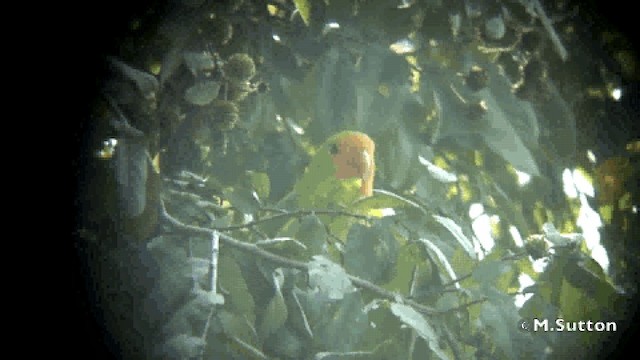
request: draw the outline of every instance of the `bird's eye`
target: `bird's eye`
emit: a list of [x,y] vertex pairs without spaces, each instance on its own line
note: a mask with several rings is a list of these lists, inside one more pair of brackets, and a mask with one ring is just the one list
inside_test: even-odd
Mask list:
[[329,148],[329,151],[331,155],[336,155],[338,152],[338,148],[337,144],[333,143],[332,143]]

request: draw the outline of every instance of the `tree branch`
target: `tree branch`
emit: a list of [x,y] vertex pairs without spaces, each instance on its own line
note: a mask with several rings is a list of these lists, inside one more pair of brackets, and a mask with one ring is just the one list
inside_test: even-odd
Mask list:
[[[331,210],[301,210],[293,212],[281,212],[275,215],[259,219],[243,224],[235,225],[224,227],[215,227],[214,230],[223,231],[235,230],[253,227],[262,223],[288,217],[295,218],[310,215],[320,215],[341,216],[350,217],[370,221],[371,217],[367,216],[343,211]],[[273,209],[262,209],[269,211],[276,211]]]
[[[289,259],[262,249],[254,244],[239,241],[228,235],[220,233],[220,240],[225,244],[240,250],[246,251],[261,258],[283,266],[308,271],[308,267],[307,263]],[[355,286],[369,290],[384,298],[404,303],[413,307],[418,311],[425,314],[434,314],[438,312],[435,309],[418,303],[412,300],[404,298],[399,294],[391,292],[376,285],[367,280],[362,279],[353,275],[349,275],[350,279]],[[176,230],[192,235],[211,237],[213,232],[219,231],[219,229],[211,229],[185,224],[172,216],[167,212],[164,201],[160,200],[160,218],[164,220]],[[337,212],[327,211],[299,211],[298,214],[303,213],[312,214],[310,213],[335,214]],[[360,215],[350,214],[359,217],[367,218]],[[291,213],[285,213],[290,216]]]
[[469,307],[476,304],[482,303],[489,300],[485,297],[479,299],[468,302],[452,308],[450,308],[446,310],[439,311],[438,314],[444,314],[453,312],[461,310]]

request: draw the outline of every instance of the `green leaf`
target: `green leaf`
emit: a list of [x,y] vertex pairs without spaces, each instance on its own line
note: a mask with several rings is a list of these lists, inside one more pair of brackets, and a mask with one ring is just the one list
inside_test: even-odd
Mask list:
[[219,310],[217,315],[222,325],[224,332],[227,336],[237,338],[253,346],[258,346],[258,340],[255,336],[254,329],[252,328],[253,324],[249,324],[245,317],[240,314],[234,314],[225,310]]
[[510,270],[510,266],[506,262],[497,260],[485,259],[479,262],[477,266],[474,270],[472,276],[481,283],[490,283],[494,282],[497,278],[506,272]]
[[186,101],[194,105],[203,106],[208,104],[212,102],[218,95],[220,87],[220,83],[216,81],[208,80],[203,80],[195,84],[187,89],[184,96]]
[[244,214],[253,214],[257,212],[260,208],[260,204],[257,199],[254,195],[253,191],[246,188],[238,187],[230,190],[225,190],[224,193],[233,207],[237,208],[241,212]]
[[327,238],[327,233],[324,225],[316,215],[310,215],[304,217],[300,222],[296,237],[298,239],[307,246],[309,254],[317,254],[321,253]]
[[550,101],[545,102],[544,106],[537,106],[535,109],[537,115],[546,128],[550,130],[542,145],[545,152],[553,154],[555,159],[570,159],[574,156],[576,149],[576,138],[577,132],[575,115],[570,105],[564,99],[557,87],[551,80],[547,85],[547,89],[549,92]]
[[277,355],[284,359],[298,359],[303,358],[302,354],[304,347],[304,345],[298,334],[288,329],[288,327],[281,327],[275,334],[266,341],[264,345],[265,350],[269,350],[269,352]]
[[584,255],[582,261],[578,261],[575,268],[566,272],[566,278],[572,285],[578,287],[596,301],[601,308],[606,309],[618,309],[622,298],[620,293],[608,280],[599,264],[593,258]]
[[228,292],[228,306],[236,314],[246,317],[252,325],[255,321],[255,305],[253,297],[248,288],[240,267],[231,256],[223,255],[219,257],[219,264],[218,273],[220,274],[219,281],[219,286],[223,289]]
[[558,309],[547,301],[541,296],[535,293],[530,299],[525,302],[519,312],[522,317],[528,320],[536,318],[541,319],[552,319],[558,317]]
[[270,194],[270,179],[266,173],[260,172],[249,171],[248,173],[251,185],[254,190],[257,194],[259,199],[268,199]]
[[485,102],[488,108],[486,116],[489,121],[490,126],[480,132],[484,140],[491,149],[514,167],[519,170],[534,176],[541,175],[537,164],[529,150],[524,144],[520,137],[507,119],[504,113],[494,98],[492,94],[486,89],[481,91],[481,96]]
[[349,273],[376,283],[381,282],[387,282],[394,268],[398,252],[398,247],[397,242],[391,233],[388,225],[381,221],[370,227],[360,224],[356,224],[352,226],[348,234],[345,249],[345,267]]
[[[601,318],[601,309],[596,300],[587,294],[584,289],[573,286],[569,281],[563,280],[559,298],[559,307],[562,313],[562,316],[568,321],[578,321],[584,319],[597,319]],[[609,304],[602,304],[606,307]]]
[[141,215],[145,208],[147,203],[147,198],[148,158],[146,146],[142,143],[127,139],[120,139],[117,146],[117,150],[112,160],[112,164],[114,164],[118,199],[118,211],[123,214],[125,218],[132,218]]
[[320,143],[331,135],[345,128],[344,120],[350,117],[351,110],[355,101],[355,89],[354,85],[355,71],[353,62],[350,55],[346,51],[342,51],[336,47],[331,47],[316,64],[314,70],[317,82],[311,86],[314,91],[314,107],[313,118],[308,129],[308,133],[312,138],[314,143]]
[[393,188],[400,188],[404,185],[408,178],[410,170],[415,167],[418,160],[417,155],[417,151],[414,140],[406,130],[404,126],[398,127],[392,133],[395,137],[395,141],[389,141],[387,145],[382,147],[383,152],[380,157],[383,161],[384,167],[384,176]]
[[190,336],[185,334],[180,334],[169,339],[162,347],[162,358],[187,359],[196,357],[201,353],[205,343],[203,339],[199,337]]
[[329,299],[337,300],[342,299],[345,294],[353,292],[355,290],[348,275],[343,268],[322,256],[314,256],[308,265],[309,271],[309,283],[311,288],[316,288]]
[[284,324],[288,316],[288,312],[284,298],[279,288],[277,288],[275,294],[271,299],[265,308],[260,327],[260,334],[262,339],[266,339],[272,334],[279,330]]
[[310,19],[311,13],[311,5],[309,0],[294,0],[294,3],[300,14],[305,24],[305,25],[309,26]]
[[517,317],[513,317],[512,321],[510,321],[510,317],[498,306],[490,302],[486,302],[482,304],[480,318],[485,327],[485,331],[489,332],[494,342],[502,351],[507,358],[514,358],[515,355],[512,340],[510,334],[515,331],[518,323]]
[[402,245],[399,250],[395,266],[396,267],[394,277],[387,283],[383,287],[388,290],[404,294],[408,294],[413,286],[413,291],[412,296],[419,296],[422,291],[426,288],[431,288],[430,283],[432,271],[430,262],[426,259],[424,247],[415,242],[409,242]]
[[511,81],[503,74],[501,69],[496,64],[483,62],[482,67],[486,69],[491,80],[488,85],[487,92],[490,92],[509,122],[513,127],[517,135],[522,139],[525,144],[532,146],[537,146],[540,132],[538,119],[531,103],[517,98],[513,92]]
[[[420,241],[426,245],[426,248],[430,254],[433,254],[438,261],[439,266],[446,271],[449,276],[449,280],[457,279],[457,276],[454,270],[449,261],[442,251],[432,242],[429,240],[421,238]],[[458,283],[456,283],[456,287],[460,287]]]
[[314,310],[317,321],[312,324],[314,331],[314,347],[329,351],[350,351],[359,348],[359,344],[363,341],[370,329],[367,315],[363,310],[364,305],[362,301],[362,297],[360,292],[346,293],[341,301],[335,301],[327,302],[315,297],[316,301],[320,300],[320,302],[315,304],[316,309]]
[[432,163],[423,157],[418,155],[418,159],[420,164],[424,165],[429,175],[433,178],[439,182],[444,183],[449,183],[456,182],[458,179],[456,174],[445,170]]
[[393,302],[390,307],[391,312],[399,318],[404,323],[416,331],[418,335],[426,341],[430,349],[441,359],[448,359],[450,358],[440,346],[438,337],[434,330],[424,317],[410,306]]
[[440,311],[445,311],[456,308],[460,305],[460,300],[457,294],[449,292],[442,294],[436,303],[436,309]]
[[462,228],[451,219],[433,214],[433,218],[439,223],[445,227],[455,238],[458,242],[471,258],[475,258],[476,254],[472,243],[467,236],[463,233]]

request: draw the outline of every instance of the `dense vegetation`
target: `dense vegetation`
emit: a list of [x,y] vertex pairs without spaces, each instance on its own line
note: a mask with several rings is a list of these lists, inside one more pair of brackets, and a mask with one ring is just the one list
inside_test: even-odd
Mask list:
[[[638,139],[632,137],[638,76],[636,58],[626,37],[605,25],[595,26],[597,16],[571,1],[542,6],[536,1],[315,1],[299,0],[214,2],[182,0],[134,14],[116,48],[103,60],[109,75],[99,79],[100,94],[91,102],[91,112],[83,129],[85,167],[81,180],[78,248],[88,270],[92,301],[115,354],[127,358],[279,359],[588,358],[597,354],[623,333],[634,308],[638,251],[634,204],[638,204]],[[336,203],[321,209],[299,208],[286,201],[317,148],[331,135],[344,129],[367,132],[376,142],[376,193],[354,207]],[[533,324],[533,318],[568,321],[617,321],[617,332],[533,332],[520,329]],[[609,254],[608,265],[594,260],[594,244],[581,235],[584,218],[593,223],[602,219],[601,241]],[[573,195],[562,187],[565,168],[585,178],[596,190],[572,185]],[[623,93],[619,100],[611,95],[617,88]],[[525,274],[533,285],[521,286]]]

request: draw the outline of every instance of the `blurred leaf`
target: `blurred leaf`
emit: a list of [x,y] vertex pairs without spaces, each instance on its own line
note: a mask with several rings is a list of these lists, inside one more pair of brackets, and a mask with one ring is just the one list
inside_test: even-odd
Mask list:
[[441,144],[444,139],[451,139],[463,145],[467,142],[469,135],[477,132],[477,128],[469,125],[468,123],[465,103],[461,100],[453,89],[460,91],[465,88],[460,78],[456,76],[454,72],[448,69],[443,69],[439,66],[428,65],[424,67],[421,77],[420,89],[424,99],[433,99],[436,115],[437,124],[432,135],[432,143],[436,145]]
[[152,75],[146,72],[134,68],[114,58],[109,58],[111,65],[121,72],[124,76],[135,83],[142,96],[147,99],[153,97],[159,88],[159,84],[156,78]]
[[216,81],[210,80],[202,80],[187,89],[184,96],[186,101],[194,105],[202,106],[206,105],[210,103],[217,98],[219,91],[220,87],[220,83]]
[[[228,340],[225,345],[226,345],[225,349],[228,349],[228,351],[243,359],[258,360],[265,360],[270,359],[262,351],[262,350],[248,343],[237,337],[231,336]],[[220,355],[220,358],[228,358],[234,356],[230,354],[228,355]],[[213,343],[208,346],[214,347],[218,344]]]
[[260,326],[260,334],[262,339],[266,339],[283,326],[288,316],[287,308],[282,293],[278,287],[275,294],[268,303],[265,309]]
[[294,3],[300,14],[305,24],[305,25],[309,26],[310,19],[311,13],[311,5],[309,0],[294,0]]
[[508,358],[512,358],[515,356],[511,334],[514,333],[519,319],[515,316],[509,316],[506,311],[499,306],[490,302],[486,302],[481,305],[482,308],[480,318],[487,332],[491,333],[492,338],[503,353]]
[[487,71],[490,79],[489,86],[485,91],[479,94],[490,93],[495,103],[504,114],[505,117],[513,127],[516,133],[523,141],[527,146],[537,146],[540,133],[540,125],[533,107],[530,102],[521,100],[516,97],[512,90],[512,84],[509,79],[505,76],[496,64],[490,63],[482,63],[482,67]]
[[519,135],[515,130],[500,107],[492,94],[486,88],[478,92],[485,102],[488,109],[486,115],[489,122],[489,127],[483,130],[481,133],[486,143],[490,148],[518,170],[534,176],[540,175],[540,171],[536,162],[529,150],[522,141]]
[[322,142],[330,136],[344,129],[344,125],[350,112],[351,107],[355,102],[354,75],[354,66],[350,55],[335,48],[330,48],[321,60],[316,63],[314,71],[318,83],[311,85],[315,91],[314,115],[308,129],[308,133],[316,144]]
[[304,295],[303,291],[297,287],[295,287],[284,297],[289,311],[289,320],[288,324],[290,324],[293,330],[302,335],[303,333],[305,338],[313,338],[314,334],[310,323],[306,308],[304,307],[300,297]]
[[618,309],[622,299],[620,293],[608,282],[602,269],[598,263],[591,258],[584,255],[584,259],[575,263],[568,263],[565,270],[565,278],[571,286],[579,289],[579,292],[583,292],[585,297],[589,297],[589,302],[585,300],[584,303],[588,303],[593,300],[600,309],[608,311],[608,309]]
[[266,171],[269,177],[270,189],[270,200],[280,200],[291,188],[296,180],[304,171],[304,167],[305,163],[308,159],[306,153],[303,155],[294,139],[279,133],[270,133],[264,135],[263,155],[267,162],[266,167]]
[[542,138],[541,144],[546,152],[552,154],[551,158],[556,162],[563,164],[575,156],[577,141],[577,132],[575,115],[570,106],[564,99],[560,92],[551,80],[546,85],[548,100],[541,104],[535,107],[536,113],[541,123],[546,136]]
[[350,351],[359,347],[358,345],[366,336],[369,326],[367,315],[363,310],[363,305],[360,292],[345,293],[341,301],[333,301],[328,303],[326,307],[320,307],[315,310],[324,310],[320,313],[316,313],[319,317],[317,322],[312,325],[315,336],[314,339],[314,346],[329,351]]
[[172,77],[175,72],[183,62],[183,45],[175,46],[178,44],[173,44],[163,57],[161,67],[161,71],[159,75],[159,82],[162,86]]
[[418,335],[424,339],[428,344],[430,349],[441,359],[449,359],[449,357],[439,345],[439,338],[432,327],[423,316],[411,307],[407,305],[396,303],[392,303],[390,307],[391,312],[399,318],[404,323],[416,331]]
[[618,157],[613,157],[604,160],[595,168],[595,183],[599,202],[601,206],[608,204],[617,205],[618,201],[626,193],[625,183],[629,177],[634,173],[630,162],[628,158]]
[[189,303],[194,309],[194,320],[200,320],[206,318],[214,305],[224,305],[224,297],[220,294],[205,290],[197,289],[193,291],[195,296],[194,296]]
[[187,359],[196,357],[200,355],[205,344],[204,340],[202,338],[191,336],[185,334],[181,334],[171,338],[165,343],[163,344],[161,352],[162,358]]
[[303,344],[298,334],[293,332],[286,327],[282,327],[272,336],[271,336],[264,346],[266,351],[268,350],[285,359],[298,359],[302,358]]
[[260,204],[254,195],[253,190],[242,187],[237,187],[230,190],[225,190],[224,194],[227,198],[233,207],[237,208],[241,212],[244,214],[254,214],[260,209]]
[[327,298],[335,300],[342,299],[345,294],[353,292],[355,290],[348,275],[343,268],[322,256],[314,256],[312,260],[309,263],[309,284],[312,289],[317,288],[321,294],[325,295]]
[[420,163],[426,167],[430,175],[437,180],[443,183],[447,183],[456,182],[457,178],[456,174],[447,171],[437,166],[421,156],[419,156],[418,159]]
[[367,49],[366,54],[359,63],[357,78],[355,110],[354,114],[358,128],[372,135],[376,139],[394,129],[399,124],[405,125],[409,120],[405,120],[404,113],[405,109],[417,102],[416,97],[411,94],[408,79],[410,75],[409,66],[404,57],[396,55],[384,46],[372,43]]
[[219,257],[219,284],[220,288],[228,292],[228,309],[232,309],[234,313],[238,315],[242,314],[252,325],[255,321],[255,305],[253,296],[249,291],[248,287],[241,270],[239,266],[231,256],[223,255]]
[[417,161],[417,151],[414,141],[402,125],[400,127],[390,131],[386,136],[394,140],[389,141],[385,141],[378,145],[380,155],[377,156],[380,169],[383,173],[382,176],[392,187],[397,189],[402,187],[408,179],[409,173]]
[[[425,244],[427,249],[430,253],[434,254],[436,259],[437,259],[440,266],[442,268],[446,271],[449,277],[449,280],[457,279],[457,276],[454,270],[449,261],[444,254],[434,243],[429,240],[423,238],[419,240]],[[458,283],[456,283],[456,287],[460,287]]]
[[194,76],[198,76],[204,72],[214,70],[215,66],[214,60],[211,54],[204,52],[190,52],[186,51],[183,55],[184,62]]
[[510,270],[510,265],[503,261],[487,259],[483,259],[483,260],[479,262],[473,272],[473,277],[481,283],[493,283],[499,277],[506,272]]
[[447,311],[451,309],[457,308],[460,304],[460,300],[459,296],[450,292],[442,294],[442,296],[438,298],[436,305],[436,309],[440,311]]
[[348,233],[344,256],[345,262],[345,267],[348,273],[376,283],[388,281],[391,274],[392,274],[398,253],[398,246],[396,241],[390,231],[390,225],[380,222],[371,227],[358,224],[353,225]]
[[[450,262],[458,274],[467,274],[473,272],[477,263],[476,259],[470,258],[466,252],[461,247],[457,247],[450,256]],[[470,278],[461,282],[466,285],[467,281],[470,282],[474,279]]]
[[584,289],[581,289],[574,286],[569,282],[567,280],[563,281],[559,297],[560,300],[559,307],[564,318],[568,321],[578,321],[582,319],[598,319],[602,318],[600,310],[596,301],[585,293]]
[[209,259],[194,257],[190,257],[188,260],[191,265],[192,270],[192,274],[196,281],[198,283],[202,286],[208,282],[208,277],[210,261]]
[[254,329],[252,328],[253,324],[250,324],[245,317],[240,314],[234,314],[222,309],[218,311],[217,315],[222,325],[225,334],[230,337],[235,337],[253,346],[258,346],[258,340],[255,335]]
[[433,218],[439,223],[445,227],[455,238],[458,242],[471,258],[475,258],[476,254],[472,243],[463,232],[461,227],[457,224],[451,219],[433,214]]
[[253,188],[256,192],[260,200],[261,199],[268,199],[270,192],[270,181],[268,176],[266,173],[249,171],[249,175],[250,181]]
[[149,251],[155,264],[159,267],[160,272],[156,275],[151,290],[147,295],[145,299],[145,306],[158,306],[158,304],[166,308],[170,308],[185,300],[183,296],[188,293],[193,286],[192,281],[192,268],[189,263],[186,252],[182,244],[175,237],[169,236],[160,236],[151,240],[147,245]]
[[148,169],[148,158],[146,146],[140,142],[123,138],[119,140],[115,154],[111,161],[115,169],[119,209],[125,217],[130,218],[138,216],[144,211],[146,204]]
[[404,294],[410,294],[413,296],[420,296],[425,289],[430,287],[431,273],[431,266],[424,253],[424,248],[416,242],[407,242],[400,246],[395,266],[396,266],[394,277],[382,287],[388,290]]
[[526,301],[519,312],[520,315],[525,319],[532,319],[536,318],[541,319],[552,319],[558,317],[558,308],[554,306],[547,301],[541,296],[535,293],[530,299]]
[[300,239],[308,248],[308,253],[313,254],[320,254],[325,244],[327,237],[328,236],[324,225],[316,215],[309,215],[302,218],[297,233],[296,238]]

